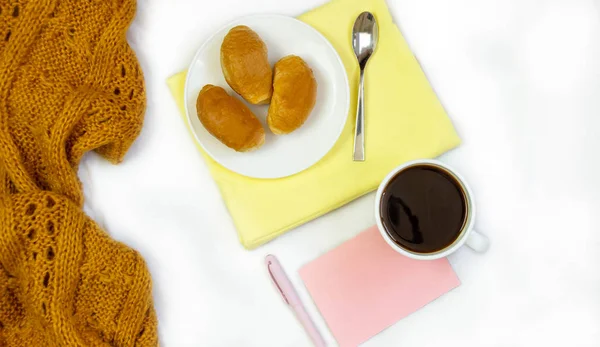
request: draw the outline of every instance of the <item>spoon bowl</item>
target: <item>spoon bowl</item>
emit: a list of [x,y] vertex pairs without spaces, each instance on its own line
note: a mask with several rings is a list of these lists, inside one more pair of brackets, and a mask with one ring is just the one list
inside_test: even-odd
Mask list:
[[366,66],[367,62],[373,53],[376,47],[378,39],[378,27],[374,17],[370,12],[362,12],[357,18],[354,24],[352,38],[353,49],[358,61],[359,65],[363,70]]

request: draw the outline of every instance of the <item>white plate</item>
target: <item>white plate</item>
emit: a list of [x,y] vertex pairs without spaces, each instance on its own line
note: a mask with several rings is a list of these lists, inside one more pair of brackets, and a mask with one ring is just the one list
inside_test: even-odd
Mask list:
[[[197,140],[208,154],[217,162],[228,169],[243,175],[256,178],[279,178],[292,175],[311,167],[329,152],[341,134],[347,119],[349,104],[348,81],[344,67],[336,51],[324,37],[310,26],[293,18],[279,15],[256,15],[238,19],[220,30],[205,42],[195,56],[189,69],[185,89],[185,102],[188,122]],[[313,70],[318,85],[316,105],[310,116],[302,127],[290,134],[279,136],[272,134],[266,125],[266,116],[269,106],[257,106],[246,103],[262,122],[267,132],[265,144],[257,150],[245,153],[239,153],[227,147],[207,132],[197,117],[196,108],[197,96],[204,85],[211,84],[223,87],[228,93],[242,100],[227,84],[222,74],[220,62],[220,46],[227,32],[236,25],[246,25],[258,33],[267,45],[271,65],[288,54],[294,54],[303,58]]]

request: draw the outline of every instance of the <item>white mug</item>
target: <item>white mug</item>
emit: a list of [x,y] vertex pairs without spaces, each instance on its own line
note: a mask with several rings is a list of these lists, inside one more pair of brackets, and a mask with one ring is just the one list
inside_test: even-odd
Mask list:
[[[474,224],[476,211],[474,199],[471,189],[461,175],[447,165],[437,160],[415,160],[404,164],[398,167],[388,174],[379,186],[376,196],[375,209],[375,214],[378,228],[385,241],[396,251],[410,258],[421,260],[432,260],[442,258],[447,256],[454,252],[465,244],[474,250],[481,253],[485,252],[489,247],[489,241],[487,237],[479,233],[474,230]],[[442,249],[436,252],[430,253],[418,253],[404,248],[393,240],[388,234],[382,221],[381,214],[381,208],[383,193],[385,189],[392,179],[402,171],[412,167],[422,165],[433,166],[443,171],[452,177],[460,184],[465,196],[467,211],[466,221],[458,237],[453,243]]]

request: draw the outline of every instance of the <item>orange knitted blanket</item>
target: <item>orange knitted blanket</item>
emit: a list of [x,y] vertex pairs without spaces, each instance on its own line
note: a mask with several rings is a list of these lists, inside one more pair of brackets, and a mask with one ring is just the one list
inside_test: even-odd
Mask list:
[[85,152],[93,150],[114,163],[120,162],[141,129],[145,104],[144,82],[135,55],[126,42],[126,31],[135,14],[135,0],[0,0],[0,346],[157,346],[156,318],[153,307],[150,276],[143,260],[138,253],[111,239],[82,211],[83,191],[77,176],[77,166]]

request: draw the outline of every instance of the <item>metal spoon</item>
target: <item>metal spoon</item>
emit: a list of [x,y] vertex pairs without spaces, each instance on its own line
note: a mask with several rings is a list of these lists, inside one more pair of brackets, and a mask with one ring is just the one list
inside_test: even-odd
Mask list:
[[360,79],[358,97],[358,101],[353,155],[354,161],[365,161],[364,129],[365,122],[364,117],[364,72],[368,61],[375,49],[378,38],[378,27],[374,16],[369,12],[363,12],[357,18],[354,24],[352,36],[352,43],[355,54],[357,58],[360,69]]

